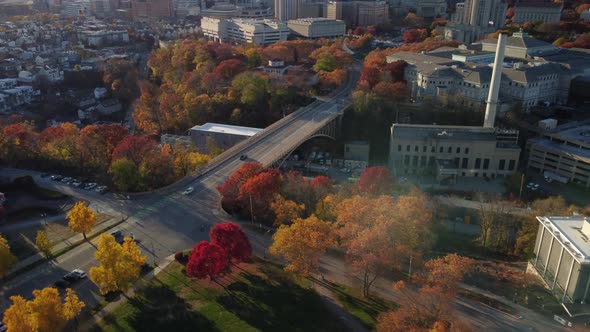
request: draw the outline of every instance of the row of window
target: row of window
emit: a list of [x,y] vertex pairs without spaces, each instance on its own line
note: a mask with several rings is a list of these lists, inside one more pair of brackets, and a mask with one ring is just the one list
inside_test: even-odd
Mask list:
[[[422,167],[430,166],[430,167],[434,166],[435,162],[435,157],[433,156],[428,157],[424,156],[412,156],[412,158],[408,155],[404,155],[404,165],[407,166]],[[475,160],[474,169],[481,169],[485,170],[489,169],[490,165],[490,158],[476,158]],[[498,166],[498,170],[514,170],[516,166],[516,161],[512,159],[508,161],[508,166],[506,167],[506,159],[500,159]],[[457,157],[453,159],[458,167],[464,169],[468,169],[469,162],[469,158],[461,158]]]
[[[430,150],[431,154],[436,152],[436,147],[431,145]],[[425,153],[427,152],[428,148],[425,144],[422,147],[422,152]],[[446,151],[448,152],[446,153],[453,153],[453,147],[449,146]],[[470,149],[466,146],[463,150],[465,154],[469,154]],[[414,152],[419,152],[420,149],[418,145],[414,145]],[[442,145],[439,148],[439,153],[444,153],[445,149]],[[456,147],[455,152],[457,154],[461,153],[461,147]],[[406,145],[406,152],[410,152],[411,148],[411,145]],[[400,152],[402,151],[402,145],[398,145],[397,151]]]

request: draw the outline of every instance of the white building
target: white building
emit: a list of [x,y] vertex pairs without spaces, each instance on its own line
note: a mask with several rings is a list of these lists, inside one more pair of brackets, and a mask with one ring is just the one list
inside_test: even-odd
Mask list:
[[288,27],[294,34],[312,39],[327,38],[335,38],[342,37],[346,32],[346,26],[344,21],[325,18],[302,18],[304,19],[290,20],[288,22]]
[[504,26],[507,7],[507,3],[502,0],[467,0],[464,2],[457,3],[455,9],[455,13],[451,16],[451,20],[444,30],[444,37],[448,40],[456,40],[468,43],[473,42],[492,32]]
[[446,0],[416,0],[416,15],[420,17],[430,18],[434,18],[438,17],[445,18],[447,15],[447,8],[448,6]]
[[194,144],[195,144],[200,151],[206,151],[210,143],[213,143],[214,145],[223,149],[227,149],[243,140],[253,136],[262,131],[263,129],[247,127],[229,125],[214,123],[206,123],[200,126],[195,126],[190,129],[190,135]]
[[8,89],[0,90],[0,94],[5,95],[5,97],[2,97],[2,103],[7,110],[11,110],[16,107],[31,103],[34,98],[40,94],[40,90],[35,90],[30,86],[18,86]]
[[264,19],[227,19],[208,17],[203,17],[201,23],[201,28],[205,37],[218,41],[224,42],[251,43],[258,45],[266,45],[281,41],[286,41],[290,31],[287,24],[276,20]]
[[537,216],[539,227],[534,249],[535,257],[530,261],[530,265],[538,275],[542,277],[546,285],[562,304],[583,304],[588,302],[590,289],[590,219],[580,216],[567,217],[545,216]]
[[123,44],[129,42],[129,36],[127,30],[100,30],[96,31],[88,30],[83,30],[77,32],[79,40],[86,46],[97,47],[109,46],[107,45]]
[[72,17],[84,16],[88,15],[91,7],[89,2],[84,0],[75,0],[70,2],[66,2],[62,4],[62,15]]

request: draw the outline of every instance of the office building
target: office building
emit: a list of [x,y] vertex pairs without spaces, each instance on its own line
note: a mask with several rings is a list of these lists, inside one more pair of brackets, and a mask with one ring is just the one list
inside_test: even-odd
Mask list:
[[546,286],[557,298],[559,302],[566,304],[584,304],[589,300],[590,278],[590,219],[580,216],[565,217],[549,216],[537,216],[539,226],[534,249],[534,258],[530,260],[529,271],[535,272],[542,278]]
[[338,38],[343,36],[346,32],[346,26],[344,21],[325,18],[305,18],[303,19],[292,20],[288,21],[288,28],[296,35],[311,39],[326,38]]
[[447,18],[447,10],[448,6],[446,0],[416,0],[416,15],[420,17],[429,18],[431,19],[439,17],[442,18]]
[[208,147],[211,143],[225,150],[246,139],[249,138],[262,131],[263,129],[247,127],[229,125],[213,123],[206,123],[200,126],[195,126],[190,129],[190,136],[193,143],[198,147],[199,151],[206,152]]
[[539,137],[533,138],[528,140],[526,149],[528,158],[527,165],[528,169],[541,173],[550,172],[565,180],[564,182],[573,182],[584,186],[590,189],[590,123],[585,123],[579,124],[575,123],[571,125],[559,126],[553,130],[546,131]]
[[450,40],[456,40],[468,43],[475,41],[492,32],[504,26],[507,7],[507,3],[502,0],[467,0],[464,2],[456,3],[455,12],[451,17],[449,24],[445,27],[444,32],[445,39]]
[[563,2],[543,1],[534,0],[532,1],[515,2],[515,14],[512,20],[513,23],[523,24],[527,22],[537,22],[541,21],[545,23],[556,23],[560,21],[561,15],[563,8]]
[[326,18],[339,20],[343,20],[348,27],[361,26],[378,25],[388,22],[389,18],[389,7],[386,1],[328,1],[326,8]]
[[265,19],[228,19],[209,17],[203,17],[201,21],[201,28],[205,37],[218,41],[224,42],[228,41],[240,43],[253,43],[257,45],[266,45],[281,41],[286,41],[290,31],[286,23],[281,22],[277,20]]
[[171,0],[131,0],[131,13],[133,20],[138,21],[156,21],[165,18],[169,18],[173,16],[173,6]]
[[298,12],[299,3],[304,0],[274,0],[275,5],[274,10],[275,8],[275,18],[282,21],[286,21],[296,19],[298,18]]
[[83,0],[73,0],[75,1],[67,2],[63,3],[61,12],[63,16],[73,17],[86,16],[90,14],[91,7],[90,2]]

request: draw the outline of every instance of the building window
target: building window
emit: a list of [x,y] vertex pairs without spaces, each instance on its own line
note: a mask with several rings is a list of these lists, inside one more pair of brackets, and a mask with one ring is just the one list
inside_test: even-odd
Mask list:
[[460,159],[459,157],[455,157],[457,158],[454,158],[454,163],[455,163],[458,168],[460,163]]
[[426,166],[426,162],[427,160],[426,156],[421,156],[420,165],[421,167],[425,167]]
[[461,168],[465,169],[468,168],[468,158],[464,158],[463,157],[462,162]]
[[415,148],[415,152],[418,152],[419,148],[416,144]]
[[435,157],[431,156],[430,158],[429,156],[429,160],[428,165],[430,166],[434,166],[435,164]]
[[483,164],[483,169],[489,169],[489,164],[490,160],[487,158],[485,158]]
[[456,153],[459,154],[460,152],[460,147],[457,147],[456,149]]
[[475,163],[475,169],[480,169],[481,165],[481,158],[476,158]]
[[423,152],[424,154],[427,150],[427,146],[424,145],[423,148]]
[[439,150],[440,153],[443,153],[443,149],[445,149],[441,146]]
[[418,156],[413,156],[412,165],[413,166],[417,166],[418,164]]
[[402,148],[401,145],[398,145],[398,152],[401,152]]
[[508,169],[510,170],[514,170],[515,168],[515,160],[511,160],[509,161],[509,165]]
[[465,148],[464,152],[465,150],[465,154],[469,154],[469,148]]
[[405,155],[404,158],[404,164],[405,166],[409,166],[410,162],[410,159],[408,155]]
[[433,145],[431,148],[431,153],[434,153],[435,152],[435,148]]
[[410,150],[410,145],[407,145],[406,147],[406,151],[409,152]]
[[505,160],[503,159],[502,158],[499,162],[499,170],[504,170],[505,166]]
[[448,147],[448,151],[447,149],[448,153],[452,153],[452,147]]

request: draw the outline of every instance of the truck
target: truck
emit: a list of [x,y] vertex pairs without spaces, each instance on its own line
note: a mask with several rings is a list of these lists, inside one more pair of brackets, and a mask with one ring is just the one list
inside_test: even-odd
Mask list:
[[561,183],[565,184],[567,183],[569,179],[567,177],[556,174],[552,172],[546,171],[543,173],[545,180],[550,183],[551,182],[554,180]]

